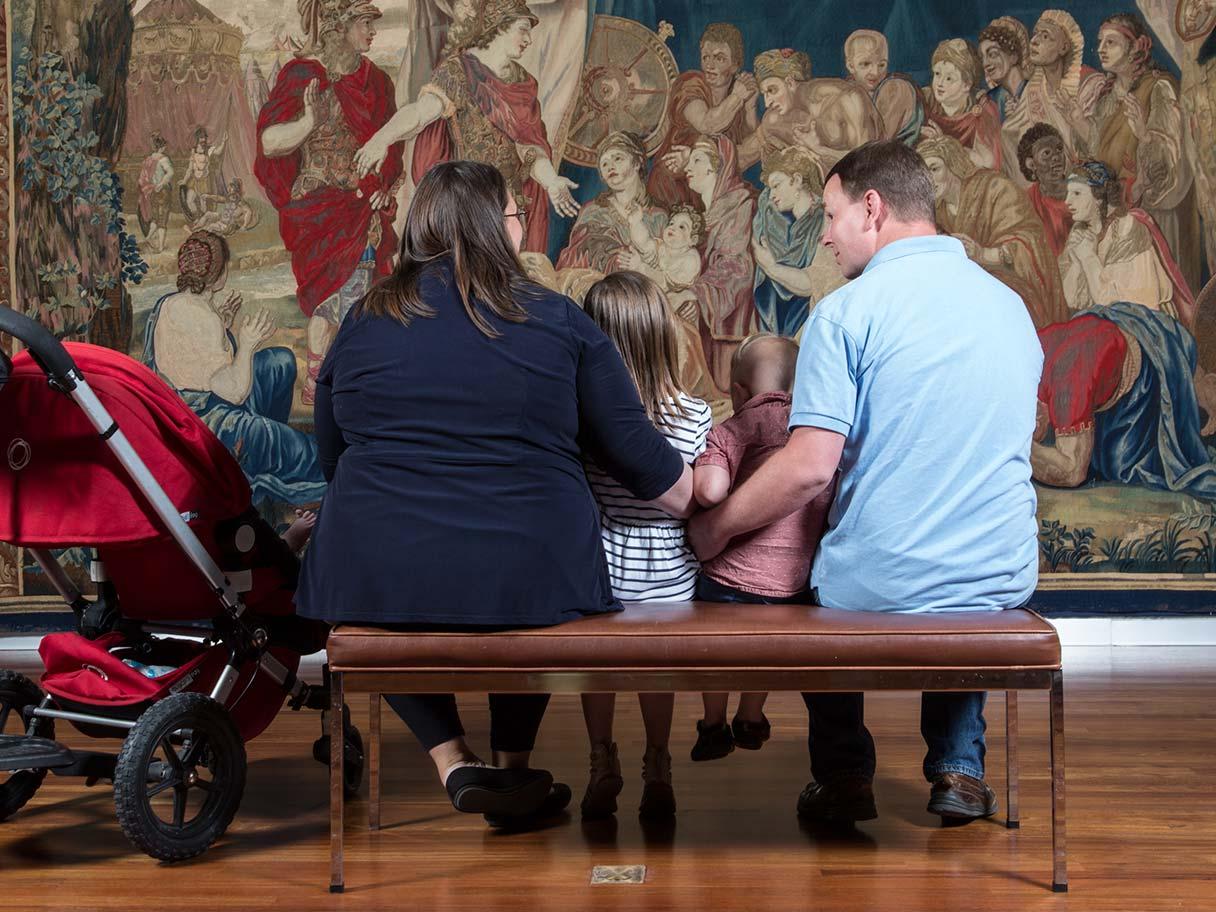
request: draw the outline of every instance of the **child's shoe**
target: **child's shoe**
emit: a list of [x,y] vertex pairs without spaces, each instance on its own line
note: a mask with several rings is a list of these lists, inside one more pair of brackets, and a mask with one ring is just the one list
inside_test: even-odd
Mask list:
[[759,723],[740,719],[736,717],[731,724],[731,728],[735,745],[743,749],[752,750],[759,750],[762,746],[771,736],[771,728],[768,718],[762,714]]
[[644,784],[639,810],[639,817],[645,820],[662,820],[675,816],[676,806],[671,780],[671,757],[667,748],[647,748],[644,756],[642,777]]
[[699,720],[696,724],[698,735],[697,740],[690,753],[691,760],[699,762],[723,758],[734,750],[735,742],[731,727],[724,723],[716,725],[706,725],[705,720]]
[[583,819],[599,819],[609,817],[616,813],[617,807],[616,798],[623,788],[623,781],[615,742],[593,744],[590,756],[590,778],[581,803],[581,812]]

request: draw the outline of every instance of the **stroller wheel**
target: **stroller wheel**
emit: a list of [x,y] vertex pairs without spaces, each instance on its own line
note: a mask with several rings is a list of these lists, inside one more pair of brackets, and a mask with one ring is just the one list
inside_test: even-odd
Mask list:
[[[25,676],[12,671],[0,670],[0,734],[28,734],[25,710],[40,705],[43,695],[39,688]],[[5,820],[27,803],[34,795],[46,776],[46,769],[13,771],[0,781],[0,821]],[[54,725],[52,719],[40,718],[36,720],[33,735],[54,740]]]
[[246,778],[246,756],[243,742],[228,712],[219,703],[200,693],[177,693],[157,702],[141,715],[125,740],[119,755],[114,782],[115,805],[120,826],[133,844],[152,857],[167,861],[183,860],[201,854],[224,833],[240,805]]

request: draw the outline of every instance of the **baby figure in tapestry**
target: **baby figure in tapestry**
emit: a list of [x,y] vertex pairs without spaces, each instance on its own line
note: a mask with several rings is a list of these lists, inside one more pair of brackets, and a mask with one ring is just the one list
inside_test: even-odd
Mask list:
[[682,291],[691,287],[701,273],[701,256],[697,249],[704,232],[704,220],[692,206],[677,204],[672,210],[669,220],[660,237],[653,236],[645,221],[645,213],[637,206],[628,214],[631,250],[621,258],[624,268],[641,272],[653,280],[667,293]]

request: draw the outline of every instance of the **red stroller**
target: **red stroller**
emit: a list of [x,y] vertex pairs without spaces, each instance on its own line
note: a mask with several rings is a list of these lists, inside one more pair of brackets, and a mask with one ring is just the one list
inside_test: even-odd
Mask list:
[[[36,322],[0,306],[0,328],[28,346],[10,361],[0,352],[0,482],[0,540],[26,547],[77,617],[79,633],[48,634],[38,648],[46,669],[39,688],[22,675],[0,669],[0,821],[12,815],[33,796],[48,772],[113,782],[118,822],[134,845],[157,859],[178,860],[201,854],[226,830],[241,801],[247,771],[244,743],[267,728],[287,697],[292,708],[329,709],[327,687],[309,686],[296,677],[301,656],[324,648],[327,626],[294,616],[292,598],[298,570],[296,557],[252,507],[250,488],[236,460],[195,414],[152,371],[120,353],[87,344],[62,344]],[[49,548],[92,547],[96,599],[84,598]],[[67,722],[91,737],[123,739],[117,754],[72,749],[54,740],[55,722]],[[346,721],[346,790],[359,789],[364,753],[359,732]],[[314,757],[328,762],[328,736],[314,744]]]

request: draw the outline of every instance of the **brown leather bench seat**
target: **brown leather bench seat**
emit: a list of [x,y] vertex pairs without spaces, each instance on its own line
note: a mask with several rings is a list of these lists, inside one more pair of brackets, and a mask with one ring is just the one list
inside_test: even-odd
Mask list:
[[446,672],[639,670],[670,669],[782,669],[860,668],[871,669],[1059,669],[1061,647],[1054,627],[1031,611],[896,614],[837,610],[817,607],[684,602],[631,605],[623,612],[580,619],[555,627],[489,633],[396,631],[377,627],[340,626],[329,636],[328,659],[332,671],[354,672],[442,670]]
[[[1063,697],[1060,642],[1053,626],[1030,610],[916,614],[843,611],[818,607],[687,603],[629,605],[624,612],[581,619],[555,627],[495,632],[439,632],[344,625],[332,630],[328,644],[332,706],[338,710],[351,692],[371,694],[368,757],[370,826],[379,828],[380,694],[399,692],[596,692],[736,690],[1005,690],[1008,826],[1017,827],[1017,690],[1050,690],[1052,781],[1053,890],[1067,890],[1064,845]],[[331,714],[331,891],[342,891],[342,713]]]

